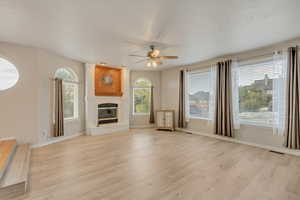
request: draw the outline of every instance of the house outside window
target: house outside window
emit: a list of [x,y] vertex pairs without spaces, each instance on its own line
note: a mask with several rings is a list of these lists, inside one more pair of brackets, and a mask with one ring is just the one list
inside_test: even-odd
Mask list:
[[202,72],[190,72],[188,76],[188,107],[188,114],[190,118],[194,118],[207,119],[209,118],[209,110],[210,90],[209,92],[210,86],[210,72],[206,71]]
[[274,65],[272,61],[266,61],[253,64],[247,64],[239,67],[239,118],[242,123],[248,123],[261,125],[273,126],[274,114],[273,110],[274,102],[274,98],[273,94],[274,82],[282,75],[277,71],[275,70]]

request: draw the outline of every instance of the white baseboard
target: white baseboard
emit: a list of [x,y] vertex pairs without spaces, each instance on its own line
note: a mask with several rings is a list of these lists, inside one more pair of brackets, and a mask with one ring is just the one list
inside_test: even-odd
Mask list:
[[79,136],[84,135],[85,132],[82,132],[80,133],[68,136],[64,136],[56,138],[51,138],[51,140],[41,143],[32,145],[31,148],[37,148],[45,146],[56,143],[71,139]]
[[293,150],[282,147],[275,147],[267,145],[257,144],[258,143],[247,142],[239,140],[233,138],[229,138],[216,135],[212,134],[195,131],[184,129],[176,128],[176,130],[183,132],[192,133],[192,134],[204,136],[218,139],[222,140],[236,143],[241,144],[243,144],[256,147],[261,148],[268,150],[292,155],[296,156],[300,156],[300,150]]

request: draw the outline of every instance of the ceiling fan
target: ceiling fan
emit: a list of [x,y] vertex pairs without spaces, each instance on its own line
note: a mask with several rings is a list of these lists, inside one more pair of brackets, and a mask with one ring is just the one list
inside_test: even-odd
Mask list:
[[152,67],[156,68],[158,65],[162,64],[162,60],[165,59],[178,59],[178,56],[160,56],[160,52],[157,48],[156,50],[154,45],[150,45],[150,47],[151,51],[148,52],[146,56],[136,55],[130,55],[128,56],[139,57],[146,58],[135,63],[139,63],[142,62],[147,61],[147,65],[148,67]]

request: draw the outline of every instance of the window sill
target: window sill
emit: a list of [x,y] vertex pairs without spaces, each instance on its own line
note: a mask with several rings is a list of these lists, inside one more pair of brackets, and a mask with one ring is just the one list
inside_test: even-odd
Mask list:
[[209,121],[209,119],[207,118],[198,117],[190,116],[189,119],[197,119]]
[[242,125],[247,125],[251,126],[264,127],[271,128],[274,126],[272,124],[268,124],[264,123],[254,122],[241,120],[240,123]]

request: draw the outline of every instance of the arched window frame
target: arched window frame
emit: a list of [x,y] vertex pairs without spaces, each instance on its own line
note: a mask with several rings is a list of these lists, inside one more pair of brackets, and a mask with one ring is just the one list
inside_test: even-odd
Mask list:
[[[149,79],[145,78],[139,78],[134,81],[133,93],[132,91],[133,99],[133,111],[132,109],[133,115],[150,115],[150,111],[151,95],[151,91],[152,83]],[[147,96],[148,94],[148,99],[145,100],[147,101],[143,103],[146,103],[146,111],[137,111],[136,106],[137,108],[137,104],[136,101],[138,97],[137,96],[139,92],[144,92]],[[148,83],[147,85],[140,85],[139,82],[143,82],[141,81]]]
[[[78,77],[76,73],[71,69],[66,67],[62,67],[64,68],[58,68],[55,73],[54,78],[62,79],[63,81],[63,89],[64,97],[65,97],[66,92],[68,90],[73,93],[73,106],[72,115],[68,115],[68,109],[66,101],[65,103],[65,98],[64,99],[64,120],[69,121],[78,119],[79,115],[79,107],[78,103],[79,97],[78,91],[79,85]],[[65,77],[64,78],[63,73],[65,73],[70,77]]]
[[[10,66],[9,72],[7,71],[1,71],[4,73],[0,74],[0,78],[2,78],[2,80],[9,77],[10,80],[9,81],[5,81],[4,80],[3,85],[0,86],[0,91],[4,91],[12,88],[15,87],[19,80],[20,76],[18,69],[14,63],[8,58],[5,56],[0,55],[0,63],[3,62],[7,67],[7,65]],[[5,67],[4,68],[5,70]]]

